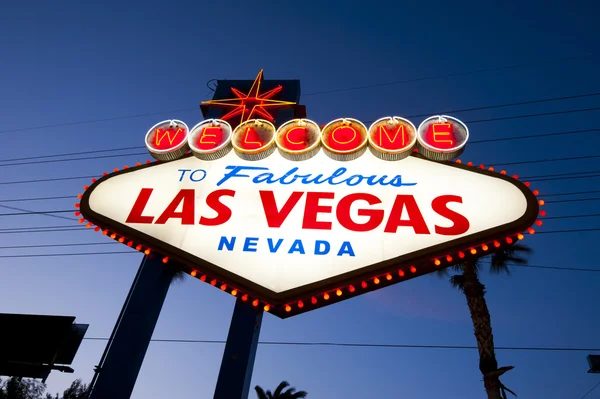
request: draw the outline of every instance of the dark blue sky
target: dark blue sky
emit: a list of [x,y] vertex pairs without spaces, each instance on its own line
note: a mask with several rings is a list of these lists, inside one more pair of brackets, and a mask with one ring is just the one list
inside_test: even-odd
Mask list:
[[[25,1],[1,4],[0,67],[0,160],[143,145],[144,134],[154,123],[169,118],[183,119],[190,127],[202,119],[197,103],[212,96],[204,84],[212,78],[253,79],[261,68],[267,79],[300,79],[309,117],[322,124],[344,115],[367,121],[390,115],[432,114],[448,110],[600,92],[597,17],[599,8],[596,2],[416,2],[406,3],[371,1],[352,6],[349,2],[242,2],[148,1],[137,4],[121,2]],[[484,395],[476,350],[458,350],[259,346],[252,383],[271,388],[285,379],[314,398],[480,398]],[[476,345],[464,296],[436,276],[426,276],[285,321],[266,314],[261,340],[449,345]],[[511,277],[483,275],[497,346],[600,348],[600,325],[597,302],[600,273],[515,268]],[[82,323],[89,323],[88,337],[108,337],[141,259],[139,254],[36,258],[0,258],[0,312],[73,315]],[[132,397],[212,398],[224,346],[216,344],[152,343],[148,352]],[[586,352],[498,351],[499,365],[516,365],[502,380],[522,398],[577,399],[600,379],[587,373]],[[157,338],[225,340],[234,299],[192,278],[171,288],[153,337]],[[553,158],[600,155],[598,132],[468,145],[462,160],[490,164]],[[600,269],[595,251],[599,232],[541,234],[525,239],[534,249],[533,265]],[[589,112],[468,124],[472,140],[598,128],[599,112]],[[100,159],[0,167],[0,182],[94,175],[146,159],[148,155]],[[465,122],[514,115],[598,107],[598,96],[579,99],[454,114]],[[78,194],[86,179],[44,183],[0,185],[0,200]],[[48,381],[51,392],[64,389],[74,377],[89,381],[106,343],[87,340],[75,359],[75,375],[53,374]],[[90,233],[0,234],[2,246],[107,241],[104,237]],[[598,170],[597,159],[509,165],[507,172],[527,176]],[[533,187],[550,194],[595,190],[600,180],[591,178],[539,181]],[[54,217],[38,215],[0,217],[1,229],[76,223]],[[598,213],[598,201],[548,203],[549,217]],[[121,250],[117,245],[40,249],[0,249],[0,255]],[[548,220],[540,231],[599,227],[597,217]],[[1,203],[30,210],[71,209],[75,200]],[[18,129],[165,111],[186,110],[158,115],[26,130]],[[411,82],[345,91],[329,91],[406,80]],[[547,198],[553,200],[595,197],[590,195]],[[600,388],[587,397],[600,398]]]

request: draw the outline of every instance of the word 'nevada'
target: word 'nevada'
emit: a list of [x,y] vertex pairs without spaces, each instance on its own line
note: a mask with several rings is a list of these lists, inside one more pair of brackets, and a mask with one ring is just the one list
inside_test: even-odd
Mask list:
[[[267,249],[270,253],[285,252],[289,254],[295,254],[306,255],[305,243],[300,239],[296,239],[290,244],[282,245],[285,239],[281,239],[276,240],[272,238],[266,238]],[[331,250],[331,242],[323,240],[315,240],[314,249],[311,253],[315,255],[327,255]],[[219,241],[217,250],[221,251],[225,250],[232,251],[234,250],[237,237],[230,237],[222,236]],[[257,246],[260,239],[259,237],[246,237],[241,250],[244,252],[258,252]],[[353,248],[350,242],[344,241],[337,252],[336,256],[348,255],[354,257],[355,253]]]
[[[291,213],[304,198],[301,229],[332,230],[333,221],[320,220],[320,215],[333,214],[339,225],[350,231],[363,232],[374,230],[383,224],[385,233],[396,233],[399,228],[412,228],[415,234],[432,234],[413,195],[396,195],[394,203],[386,209],[378,209],[373,207],[383,203],[376,195],[365,193],[352,193],[339,198],[332,192],[311,192],[293,191],[283,203],[278,204],[273,191],[258,191],[266,223],[269,228],[280,228]],[[195,209],[206,209],[203,205],[196,205],[196,193],[194,189],[181,189],[158,217],[143,213],[152,195],[154,188],[142,188],[127,218],[125,223],[154,224],[164,224],[171,220],[178,220],[181,225],[194,225],[215,226],[225,224],[232,216],[232,209],[222,201],[223,197],[235,197],[236,191],[229,189],[222,189],[211,192],[205,198],[205,205],[217,215],[212,217],[202,215],[198,220]],[[470,224],[466,217],[448,208],[448,204],[453,203],[462,204],[462,197],[455,195],[442,195],[434,198],[429,205],[434,212],[452,223],[449,227],[434,225],[434,233],[441,235],[459,235],[468,231]],[[355,220],[351,211],[354,203],[367,203],[357,210],[360,221]],[[336,205],[323,203],[323,202],[339,199]],[[253,210],[243,210],[247,213]],[[408,217],[403,219],[403,214]]]

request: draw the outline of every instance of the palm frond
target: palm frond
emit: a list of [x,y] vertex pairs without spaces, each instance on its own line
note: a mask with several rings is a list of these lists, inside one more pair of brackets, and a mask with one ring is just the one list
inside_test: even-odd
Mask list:
[[254,388],[257,394],[258,399],[268,399],[267,395],[266,394],[262,388],[260,386],[256,385],[255,388]]
[[490,270],[491,274],[496,274],[505,273],[510,276],[509,266],[512,264],[525,265],[528,263],[527,256],[533,252],[530,247],[520,244],[515,244],[507,248],[492,255],[491,259]]
[[290,384],[286,381],[282,381],[277,387],[273,394],[274,397],[277,397],[281,395],[284,389],[290,386]]
[[290,396],[290,399],[300,399],[307,398],[305,397],[309,394],[307,392],[303,391],[300,391],[296,392]]
[[458,274],[450,277],[449,281],[453,287],[459,289],[462,293],[464,290],[465,278],[463,274]]
[[185,281],[186,277],[187,277],[187,273],[182,270],[176,270],[173,275],[172,281],[171,284],[177,284],[182,282]]

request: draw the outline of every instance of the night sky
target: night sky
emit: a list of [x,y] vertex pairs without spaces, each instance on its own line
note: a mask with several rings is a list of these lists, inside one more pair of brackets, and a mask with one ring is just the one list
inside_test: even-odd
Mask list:
[[[137,4],[127,2],[19,1],[0,5],[0,91],[0,212],[70,210],[87,179],[11,184],[6,182],[96,175],[150,158],[143,147],[144,135],[151,126],[164,119],[181,119],[191,126],[203,119],[197,104],[213,96],[205,83],[211,79],[253,79],[262,68],[266,79],[300,79],[308,116],[321,124],[343,116],[369,121],[385,116],[432,115],[448,111],[600,92],[597,15],[600,8],[596,1],[550,2],[397,2],[294,2],[272,1],[242,2],[147,1]],[[597,306],[600,275],[595,250],[599,231],[576,231],[599,228],[598,201],[570,201],[600,197],[598,193],[546,197],[548,216],[595,215],[577,218],[548,219],[538,232],[564,230],[571,232],[537,234],[523,241],[534,249],[530,264],[550,267],[596,269],[592,271],[513,268],[511,277],[482,274],[497,347],[600,348],[600,320]],[[14,233],[17,228],[78,225],[71,212],[48,215],[0,216],[0,312],[77,316],[77,322],[89,324],[88,338],[108,338],[142,257],[139,253],[94,256],[8,257],[14,255],[116,251],[126,250],[101,235],[88,232]],[[446,398],[479,399],[485,396],[476,349],[446,349],[260,345],[251,382],[273,390],[282,379],[309,393],[309,398]],[[544,195],[598,190],[598,170],[599,95],[451,114],[468,124],[471,136],[462,160],[503,168],[522,177],[552,175],[532,184]],[[444,279],[428,275],[284,321],[266,313],[260,341],[476,346],[465,298]],[[212,398],[224,344],[155,342],[150,345],[134,391],[133,398]],[[500,366],[515,365],[501,380],[521,398],[578,399],[600,380],[600,376],[587,373],[586,351],[496,350]],[[190,277],[170,290],[153,336],[158,339],[225,340],[235,299]],[[63,391],[75,377],[90,381],[106,341],[85,339],[74,361],[75,374],[52,373],[48,381],[49,392]],[[3,247],[64,243],[99,243],[103,245],[20,249]],[[580,133],[475,143],[482,140],[564,132],[587,129]],[[48,155],[121,148],[131,149],[58,158],[40,158]],[[587,109],[593,110],[532,117],[484,121],[489,119]],[[8,202],[1,201],[70,195],[68,199]],[[558,158],[580,158],[553,162],[524,163]],[[65,158],[81,158],[66,162],[34,163]],[[85,158],[117,154],[135,154],[109,158]],[[600,398],[600,387],[585,398]],[[417,125],[427,116],[410,118]]]

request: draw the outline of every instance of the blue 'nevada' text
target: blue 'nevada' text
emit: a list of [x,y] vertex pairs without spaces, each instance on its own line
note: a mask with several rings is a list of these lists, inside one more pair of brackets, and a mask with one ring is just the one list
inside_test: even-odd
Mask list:
[[[328,255],[331,251],[331,245],[328,241],[322,240],[315,240],[314,245],[305,245],[301,239],[296,239],[283,245],[284,239],[279,239],[267,238],[266,241],[270,253],[285,252],[289,254],[298,254],[305,255],[307,251],[315,255]],[[238,245],[243,252],[257,252],[259,248],[257,248],[259,241],[259,237],[246,237],[242,245]],[[231,237],[221,236],[218,246],[219,251],[227,250],[232,252],[236,246],[236,236]],[[340,246],[336,256],[341,256],[346,255],[354,257],[355,255],[354,250],[349,241],[344,241]]]

